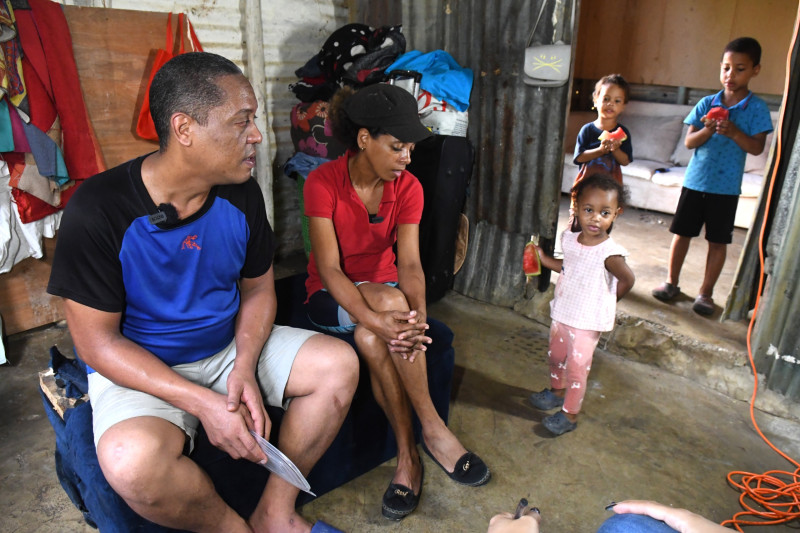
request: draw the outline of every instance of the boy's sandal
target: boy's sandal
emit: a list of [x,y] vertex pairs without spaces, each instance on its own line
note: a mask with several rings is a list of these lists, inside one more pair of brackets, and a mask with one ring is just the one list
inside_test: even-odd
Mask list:
[[528,399],[531,404],[537,409],[547,411],[562,406],[564,402],[564,398],[558,396],[549,389],[545,389],[541,391],[531,394]]
[[652,296],[662,301],[669,301],[673,299],[680,294],[680,288],[676,285],[674,285],[668,282],[664,282],[658,287],[652,291]]
[[715,309],[713,301],[711,297],[703,295],[698,295],[694,301],[692,308],[695,312],[701,315],[708,316],[712,315]]
[[577,426],[577,422],[572,422],[568,419],[563,411],[557,413],[546,417],[542,420],[543,426],[556,436],[575,430]]

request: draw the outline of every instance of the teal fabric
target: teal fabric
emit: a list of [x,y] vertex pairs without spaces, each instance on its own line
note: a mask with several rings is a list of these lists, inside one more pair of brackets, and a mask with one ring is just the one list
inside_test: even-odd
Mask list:
[[13,133],[7,100],[4,97],[0,102],[0,152],[10,152],[14,151]]
[[60,148],[47,134],[34,125],[23,122],[23,127],[35,161],[40,174],[55,182],[60,186],[65,184],[69,179],[65,162]]

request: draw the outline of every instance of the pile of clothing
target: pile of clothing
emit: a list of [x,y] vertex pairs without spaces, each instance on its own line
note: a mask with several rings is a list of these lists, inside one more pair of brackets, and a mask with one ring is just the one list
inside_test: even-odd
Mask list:
[[297,152],[330,160],[344,154],[345,147],[333,138],[327,119],[328,102],[339,88],[346,85],[356,89],[383,81],[385,77],[385,69],[405,52],[406,42],[401,26],[386,26],[376,29],[363,24],[354,23],[343,26],[332,33],[325,42],[320,51],[294,73],[301,79],[289,87],[300,101],[291,111],[291,136]]
[[93,131],[83,99],[68,26],[60,5],[48,0],[0,0],[0,273],[8,272],[14,264],[28,257],[42,258],[41,237],[53,237],[60,221],[61,211],[80,182],[104,169],[101,152]]
[[346,85],[356,89],[392,78],[392,73],[409,73],[421,76],[417,96],[421,121],[437,134],[466,136],[467,111],[474,76],[470,69],[461,67],[447,52],[439,50],[428,53],[417,51],[405,52],[406,42],[400,25],[383,27],[375,29],[363,24],[353,23],[339,28],[328,37],[320,51],[294,73],[301,79],[288,87],[301,100],[291,111],[291,134],[296,151],[315,158],[335,159],[344,153],[344,148],[333,136],[327,120],[328,102],[339,88]]

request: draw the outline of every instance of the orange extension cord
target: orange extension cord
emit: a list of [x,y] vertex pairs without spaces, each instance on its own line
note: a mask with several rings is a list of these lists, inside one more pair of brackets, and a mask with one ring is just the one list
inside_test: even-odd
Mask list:
[[[755,474],[739,471],[730,471],[727,477],[730,484],[742,491],[739,501],[744,510],[735,514],[732,519],[726,520],[720,525],[733,525],[737,531],[742,532],[741,525],[770,525],[786,523],[795,520],[800,520],[800,464],[773,445],[760,429],[755,419],[754,404],[758,387],[758,378],[752,353],[751,336],[758,309],[764,281],[764,239],[766,214],[771,203],[773,190],[781,155],[783,121],[788,93],[792,52],[796,44],[800,19],[800,11],[795,23],[793,38],[787,57],[784,103],[781,110],[778,126],[775,158],[766,203],[765,218],[759,234],[759,258],[760,272],[756,303],[748,329],[747,336],[748,355],[754,378],[754,388],[750,403],[750,414],[753,425],[760,437],[776,452],[796,467],[795,472],[779,471],[769,471],[762,474]],[[743,517],[757,517],[758,520],[744,520]]]

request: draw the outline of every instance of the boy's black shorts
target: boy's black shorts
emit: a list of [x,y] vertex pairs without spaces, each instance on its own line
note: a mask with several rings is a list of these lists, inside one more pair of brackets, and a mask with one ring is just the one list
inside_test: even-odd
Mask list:
[[676,212],[669,230],[674,234],[686,237],[695,237],[699,235],[701,228],[705,224],[706,230],[705,237],[707,241],[720,244],[730,244],[732,240],[735,216],[739,198],[739,195],[726,195],[700,192],[683,187],[681,193]]

